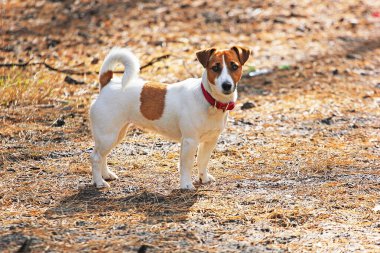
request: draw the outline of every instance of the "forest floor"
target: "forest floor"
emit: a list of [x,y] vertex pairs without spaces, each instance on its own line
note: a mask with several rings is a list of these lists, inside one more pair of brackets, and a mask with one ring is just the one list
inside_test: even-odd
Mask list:
[[[380,2],[367,0],[327,1],[205,1],[69,1],[11,1],[2,2],[1,15],[0,80],[0,252],[105,252],[305,252],[380,252],[380,96]],[[88,111],[91,101],[99,92],[97,73],[106,53],[114,46],[129,46],[146,67],[141,72],[142,78],[169,83],[201,75],[202,67],[195,59],[195,51],[212,46],[223,48],[241,44],[251,48],[254,54],[245,66],[245,74],[239,85],[239,98],[236,110],[231,112],[227,128],[222,135],[210,162],[209,169],[218,181],[205,185],[197,185],[197,191],[180,191],[177,167],[180,146],[153,134],[132,128],[124,141],[110,155],[109,164],[121,179],[111,182],[111,188],[99,190],[92,186],[89,157],[93,144],[88,124]],[[10,63],[26,66],[3,66]]]

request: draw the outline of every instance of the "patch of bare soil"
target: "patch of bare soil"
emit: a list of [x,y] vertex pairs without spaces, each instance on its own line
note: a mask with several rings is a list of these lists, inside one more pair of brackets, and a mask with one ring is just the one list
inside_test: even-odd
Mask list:
[[[378,252],[380,247],[380,213],[373,208],[380,203],[380,6],[376,1],[220,1],[211,3],[207,1],[54,1],[5,1],[1,7],[0,109],[0,252],[122,251],[136,252]],[[93,144],[88,126],[88,109],[92,99],[98,93],[97,72],[106,53],[112,46],[128,46],[138,55],[144,68],[141,74],[145,79],[166,82],[173,82],[201,75],[201,66],[195,59],[195,51],[209,46],[228,47],[236,44],[248,46],[254,51],[240,83],[238,107],[231,114],[226,131],[222,134],[208,168],[218,181],[207,185],[197,185],[197,191],[180,191],[177,169],[179,146],[154,134],[132,128],[124,142],[110,154],[109,164],[121,179],[112,183],[110,189],[98,190],[91,185],[89,157]]]

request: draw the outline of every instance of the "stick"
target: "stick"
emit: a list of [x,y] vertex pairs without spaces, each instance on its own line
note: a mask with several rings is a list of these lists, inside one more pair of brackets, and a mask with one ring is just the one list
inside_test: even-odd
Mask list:
[[171,55],[170,54],[167,54],[154,58],[146,64],[140,67],[140,70],[144,70],[143,69],[152,65],[157,62],[167,58]]
[[22,253],[29,252],[30,250],[30,246],[32,242],[33,238],[27,238],[22,245],[17,251],[17,253]]
[[93,71],[79,72],[69,69],[63,69],[61,70],[54,67],[50,65],[45,62],[43,62],[43,65],[50,70],[67,74],[76,75],[88,75],[95,74],[97,73]]
[[[30,63],[30,60],[24,63],[2,63],[1,62],[0,67],[25,67],[31,65],[43,65],[50,70],[62,73],[73,75],[86,75],[99,74],[99,72],[97,71],[84,71],[84,72],[72,70],[73,69],[59,69],[52,66],[45,62],[38,62]],[[139,70],[142,70],[164,59],[168,58],[171,54],[166,54],[161,56],[154,58],[147,63],[141,66]],[[114,73],[124,73],[124,71],[114,71]]]

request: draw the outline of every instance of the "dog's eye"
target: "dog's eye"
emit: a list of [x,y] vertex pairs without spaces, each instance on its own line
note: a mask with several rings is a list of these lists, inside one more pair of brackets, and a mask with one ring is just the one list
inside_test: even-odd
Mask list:
[[213,66],[212,69],[214,72],[220,72],[220,67],[216,65],[217,66]]
[[237,70],[238,69],[238,65],[237,65],[234,63],[232,63],[231,66],[232,70]]

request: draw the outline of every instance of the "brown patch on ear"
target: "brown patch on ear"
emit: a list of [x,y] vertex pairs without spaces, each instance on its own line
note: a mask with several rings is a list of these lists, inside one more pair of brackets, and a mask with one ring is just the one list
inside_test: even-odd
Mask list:
[[148,82],[144,84],[141,92],[140,99],[141,104],[139,109],[144,117],[150,120],[155,120],[159,119],[162,115],[164,111],[165,105],[165,100],[167,89],[167,85],[162,83],[156,82]]
[[100,76],[99,80],[100,84],[100,89],[101,89],[107,85],[112,78],[113,77],[113,73],[112,71],[108,71],[104,73]]
[[223,67],[223,51],[217,51],[211,55],[208,61],[206,69],[207,73],[207,77],[210,84],[215,85],[215,81],[218,76],[219,76],[221,72],[215,72],[212,70],[212,66],[214,66],[217,64],[219,64],[222,69]]
[[[225,62],[227,66],[228,70],[229,73],[234,82],[236,85],[241,78],[242,74],[242,66],[240,63],[240,61],[237,55],[234,51],[229,50],[224,53],[225,58]],[[231,64],[232,62],[236,64],[238,67],[237,69],[233,69]]]
[[244,65],[244,64],[248,59],[250,55],[251,52],[250,49],[246,48],[247,47],[234,46],[230,49],[232,50],[236,53],[241,64]]
[[196,55],[198,60],[203,66],[205,68],[207,67],[209,60],[211,56],[216,50],[216,48],[208,48],[210,49],[201,50],[196,52]]

